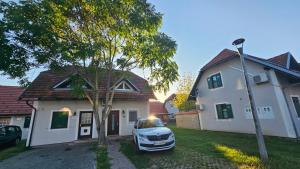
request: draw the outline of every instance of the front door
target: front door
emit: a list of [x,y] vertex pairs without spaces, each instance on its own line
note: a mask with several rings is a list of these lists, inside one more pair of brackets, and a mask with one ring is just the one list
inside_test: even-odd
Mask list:
[[92,136],[93,119],[93,112],[91,111],[82,111],[80,112],[79,123],[79,129],[78,134],[79,132],[78,137],[80,139],[87,138],[91,138]]
[[111,111],[108,117],[108,121],[107,126],[108,124],[107,130],[108,128],[107,132],[107,135],[118,135],[119,133],[119,111],[113,110],[115,111]]

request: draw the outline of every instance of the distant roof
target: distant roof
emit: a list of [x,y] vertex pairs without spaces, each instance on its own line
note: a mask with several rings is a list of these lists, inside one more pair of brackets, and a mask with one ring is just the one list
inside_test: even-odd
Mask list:
[[150,114],[154,115],[157,114],[167,114],[167,110],[164,108],[164,103],[158,101],[154,101],[152,99],[149,103]]
[[[35,80],[31,84],[23,93],[20,97],[23,100],[30,100],[34,99],[43,100],[70,100],[79,99],[78,97],[74,96],[70,90],[56,90],[53,88],[76,73],[75,68],[70,66],[60,71],[56,71],[50,70],[41,72]],[[147,100],[150,98],[155,98],[153,91],[146,80],[139,76],[129,71],[123,72],[127,75],[122,79],[128,81],[138,89],[138,91],[132,92],[122,92],[116,91],[113,99],[128,100]],[[120,70],[114,70],[113,75],[112,84],[122,80],[120,77]],[[100,97],[101,99],[105,97],[106,83],[99,83]],[[103,73],[100,77],[100,82],[107,82],[107,75]]]
[[[249,60],[262,65],[266,67],[271,68],[278,72],[284,73],[284,74],[293,78],[300,79],[300,63],[298,63],[292,55],[288,52],[283,54],[267,59],[260,58],[248,55],[245,55],[245,59]],[[189,99],[194,99],[195,97],[195,90],[196,86],[200,80],[201,76],[202,76],[203,72],[212,67],[216,66],[234,58],[239,57],[239,54],[235,51],[230,50],[228,49],[224,49],[215,57],[205,65],[202,67],[200,71],[192,89],[190,93]]]
[[0,86],[0,116],[3,115],[27,115],[31,114],[32,110],[26,103],[25,101],[19,101],[18,99],[19,95],[23,92],[23,89],[21,87],[15,86]]

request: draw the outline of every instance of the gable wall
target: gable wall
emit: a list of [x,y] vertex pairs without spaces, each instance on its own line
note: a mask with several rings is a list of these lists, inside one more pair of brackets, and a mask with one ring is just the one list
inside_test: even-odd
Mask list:
[[[234,132],[249,133],[255,133],[253,119],[247,119],[245,113],[245,108],[250,107],[247,92],[245,88],[245,84],[241,69],[240,60],[236,58],[222,64],[209,69],[204,72],[197,86],[199,92],[199,96],[197,96],[197,103],[204,104],[204,111],[200,112],[201,129],[210,130]],[[282,113],[280,109],[274,87],[269,83],[259,85],[255,85],[251,77],[250,80],[250,85],[252,86],[257,107],[268,106],[272,107],[274,117],[271,119],[260,119],[264,134],[278,136],[289,137],[286,125],[282,118]],[[215,104],[224,102],[232,105],[234,118],[232,119],[221,120],[217,119],[217,114],[215,108]],[[223,87],[216,89],[209,90],[206,80],[208,76],[219,72],[221,72]],[[262,72],[266,72],[270,75],[270,71],[264,70],[262,66],[246,60],[249,75],[256,75]]]

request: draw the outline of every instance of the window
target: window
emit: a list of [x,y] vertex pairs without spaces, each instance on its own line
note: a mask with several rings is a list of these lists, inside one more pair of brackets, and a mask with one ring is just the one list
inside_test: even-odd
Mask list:
[[133,110],[132,110],[130,111],[129,112],[129,122],[136,122],[137,120],[137,111]]
[[215,74],[207,78],[208,88],[211,89],[218,88],[223,86],[221,75],[222,74],[218,73],[216,74]]
[[300,102],[299,97],[293,96],[292,99],[296,112],[298,116],[299,118],[300,116]]
[[30,122],[31,117],[30,116],[26,116],[24,121],[24,125],[23,128],[29,128]]
[[229,119],[233,118],[233,114],[231,104],[217,104],[216,107],[217,115],[218,119]]
[[9,125],[10,123],[10,119],[12,118],[8,117],[10,118],[5,117],[1,118],[0,116],[0,126],[3,125]]
[[65,111],[55,111],[54,113],[53,111],[51,125],[51,129],[58,129],[67,128],[68,126],[68,122],[69,112]]
[[135,87],[125,81],[120,82],[118,85],[117,85],[115,89],[119,91],[135,91],[136,90]]

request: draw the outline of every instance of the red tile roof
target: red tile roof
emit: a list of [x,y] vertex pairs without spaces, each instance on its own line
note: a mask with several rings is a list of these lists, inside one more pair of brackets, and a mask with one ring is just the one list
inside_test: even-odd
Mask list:
[[154,115],[159,114],[167,114],[167,111],[164,107],[164,103],[162,103],[158,101],[153,101],[153,100],[149,102],[150,114]]
[[288,61],[288,57],[289,53],[288,52],[283,54],[282,54],[271,58],[267,60],[270,61],[280,66],[285,67],[286,67]]
[[[20,97],[23,100],[39,99],[40,100],[69,100],[80,99],[72,94],[70,90],[57,90],[52,88],[57,84],[68,78],[75,73],[75,69],[69,67],[62,71],[50,71],[52,70],[41,72],[38,76],[32,83],[23,93]],[[113,99],[119,100],[117,99],[124,100],[147,100],[150,98],[155,98],[153,91],[148,84],[146,80],[131,72],[126,72],[126,80],[128,80],[139,90],[136,92],[116,92]],[[104,73],[100,78],[99,88],[100,92],[100,98],[105,98],[105,88],[107,77]],[[119,79],[117,74],[121,72],[115,71],[116,75],[113,80],[114,84]]]
[[22,115],[31,114],[32,110],[26,103],[25,101],[18,101],[19,94],[20,95],[23,91],[23,89],[19,87],[15,86],[0,86],[0,116],[3,115]]
[[235,57],[239,57],[238,53],[234,51],[227,49],[222,50],[216,57],[215,57],[205,65],[202,68],[202,70],[205,70],[211,67],[224,62],[226,60],[228,60]]

